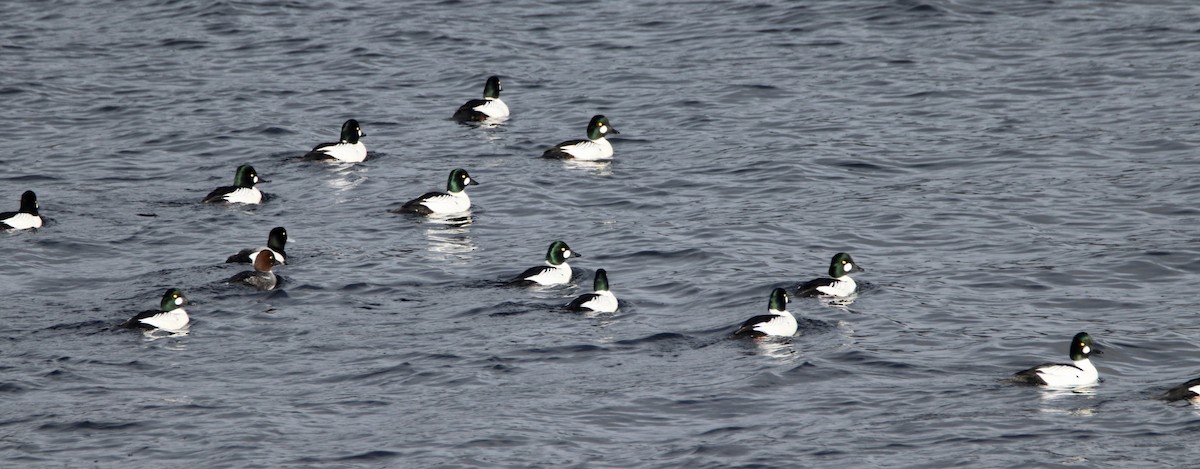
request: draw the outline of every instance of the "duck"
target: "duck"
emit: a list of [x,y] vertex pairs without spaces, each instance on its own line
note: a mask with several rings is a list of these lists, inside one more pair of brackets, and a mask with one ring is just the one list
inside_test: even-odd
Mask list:
[[771,293],[769,301],[768,314],[755,316],[746,321],[734,332],[734,336],[746,337],[785,336],[794,336],[799,328],[796,318],[787,310],[786,305],[790,301],[786,292],[783,288],[775,288]]
[[847,253],[839,252],[833,256],[829,270],[830,278],[817,278],[800,285],[797,289],[797,297],[813,297],[822,296],[845,297],[857,292],[857,284],[848,274],[865,271]]
[[224,186],[211,191],[202,201],[206,203],[231,203],[258,204],[264,200],[264,194],[256,188],[254,184],[270,182],[260,178],[253,167],[249,165],[241,165],[235,171],[234,186]]
[[285,227],[275,227],[269,232],[267,246],[255,249],[251,248],[244,249],[233,255],[227,258],[226,263],[253,263],[259,252],[264,251],[269,251],[273,254],[275,261],[281,264],[286,264],[286,257],[284,249],[288,236]]
[[276,274],[271,271],[276,259],[270,249],[258,252],[253,265],[255,270],[242,272],[228,279],[225,283],[232,283],[248,285],[260,290],[272,290],[279,284]]
[[567,309],[578,311],[588,311],[606,313],[611,313],[617,311],[618,307],[618,303],[614,294],[610,291],[607,277],[605,269],[597,269],[594,276],[593,288],[593,292],[578,296],[567,305]]
[[141,312],[121,325],[121,327],[148,330],[158,329],[169,332],[182,332],[188,326],[190,319],[183,306],[188,300],[178,288],[169,288],[162,297],[159,309]]
[[571,257],[583,257],[571,249],[565,242],[558,240],[550,245],[546,255],[546,265],[529,268],[512,281],[516,283],[527,284],[535,284],[545,286],[567,284],[571,278],[572,270],[567,261]]
[[1192,400],[1200,397],[1200,378],[1196,378],[1174,387],[1167,391],[1163,398],[1170,401],[1185,400]]
[[364,143],[359,140],[366,136],[357,120],[349,119],[342,124],[339,142],[323,143],[316,146],[302,158],[309,160],[336,160],[341,162],[354,163],[361,162],[366,159],[367,153]]
[[465,169],[457,168],[450,172],[448,179],[446,192],[429,192],[405,203],[399,208],[392,211],[398,213],[414,213],[424,215],[442,215],[462,213],[468,211],[471,206],[470,199],[466,192],[466,187],[472,185],[478,185],[477,181],[473,179]]
[[43,226],[43,220],[40,216],[38,211],[39,207],[36,194],[31,190],[27,190],[21,195],[20,207],[17,212],[6,212],[0,213],[0,229],[25,230],[23,229],[39,228]]
[[1092,353],[1101,354],[1100,350],[1093,350],[1091,336],[1085,332],[1080,332],[1073,337],[1070,345],[1069,354],[1072,363],[1068,364],[1046,363],[1014,374],[1012,379],[1018,383],[1056,387],[1080,386],[1094,384],[1099,380],[1098,371],[1090,361],[1089,357]]
[[490,76],[486,81],[483,94],[483,99],[471,99],[457,109],[452,118],[460,123],[495,121],[503,120],[509,116],[510,112],[508,107],[500,98],[500,93],[503,89],[500,80],[497,76]]
[[613,149],[606,137],[609,133],[616,134],[621,133],[612,127],[607,118],[602,115],[594,115],[587,127],[587,140],[572,140],[561,143],[545,151],[542,156],[547,158],[570,159],[585,161],[604,161],[613,159]]

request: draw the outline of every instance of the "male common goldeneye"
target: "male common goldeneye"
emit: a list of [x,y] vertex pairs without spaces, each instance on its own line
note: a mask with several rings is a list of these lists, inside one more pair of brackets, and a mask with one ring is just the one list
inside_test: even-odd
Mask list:
[[799,328],[796,318],[787,310],[786,306],[789,301],[786,291],[782,288],[775,288],[770,295],[768,314],[755,316],[745,321],[742,325],[733,335],[738,336],[753,337],[776,336],[794,336]]
[[845,297],[855,293],[857,286],[856,282],[848,274],[864,271],[853,260],[849,254],[843,253],[837,253],[832,259],[828,274],[833,278],[818,278],[807,282],[799,286],[797,290],[797,296],[804,297],[826,296]]
[[288,236],[284,227],[275,227],[270,232],[268,238],[267,246],[254,249],[252,248],[244,249],[226,259],[226,263],[254,263],[257,254],[261,251],[271,251],[276,261],[282,264],[286,264],[286,257],[284,249]]
[[6,212],[0,213],[0,229],[14,229],[19,230],[33,228],[39,228],[43,225],[43,221],[38,212],[39,207],[36,195],[32,190],[27,190],[21,195],[20,209],[16,212]]
[[618,308],[618,303],[614,294],[610,291],[605,269],[597,269],[595,273],[593,292],[581,295],[576,298],[567,305],[568,309],[579,311],[590,311],[608,313],[615,312]]
[[367,151],[360,138],[367,136],[362,131],[358,121],[354,119],[349,119],[342,124],[339,142],[325,143],[319,144],[302,158],[312,160],[321,160],[334,159],[339,161],[355,163],[364,161],[367,155]]
[[572,140],[561,143],[543,152],[543,157],[551,158],[570,159],[585,161],[610,160],[613,156],[613,149],[606,137],[608,133],[619,134],[617,130],[613,128],[606,117],[602,115],[596,115],[590,121],[587,128],[588,140]]
[[452,118],[460,123],[474,122],[499,121],[509,116],[509,107],[499,98],[502,88],[499,78],[491,75],[486,81],[483,94],[483,99],[473,99],[460,106]]
[[447,183],[447,192],[429,192],[417,198],[407,202],[399,208],[392,211],[399,213],[416,213],[426,215],[440,215],[460,213],[469,210],[471,205],[470,199],[465,190],[468,185],[479,185],[464,169],[459,168],[451,171]]
[[260,179],[253,167],[249,165],[242,165],[237,168],[235,175],[234,185],[219,187],[208,194],[203,201],[209,203],[232,203],[259,204],[263,199],[265,195],[254,186],[258,183],[266,183],[270,181]]
[[1092,349],[1092,340],[1086,332],[1080,332],[1073,337],[1069,351],[1072,364],[1061,364],[1049,363],[1037,366],[1014,374],[1013,380],[1020,383],[1058,387],[1088,385],[1096,383],[1098,379],[1098,371],[1090,361],[1089,356],[1093,353],[1101,354],[1101,351]]
[[187,300],[179,289],[171,288],[166,291],[160,303],[160,309],[141,312],[123,324],[122,327],[148,330],[159,329],[169,332],[182,332],[190,322],[188,314],[182,307]]
[[529,268],[512,281],[517,283],[545,285],[557,285],[569,283],[573,271],[566,261],[570,258],[583,256],[573,251],[564,241],[554,241],[550,246],[546,255],[546,265]]

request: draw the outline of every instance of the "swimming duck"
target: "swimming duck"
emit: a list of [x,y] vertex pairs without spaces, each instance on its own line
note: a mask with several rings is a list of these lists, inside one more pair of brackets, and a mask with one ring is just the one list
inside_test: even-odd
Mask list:
[[270,232],[268,238],[267,246],[254,249],[249,248],[242,250],[226,259],[226,263],[254,263],[254,261],[260,251],[271,251],[276,261],[282,264],[286,264],[286,257],[284,247],[287,241],[287,233],[284,227],[275,227]]
[[43,226],[43,221],[38,212],[39,206],[36,195],[32,190],[27,190],[21,195],[20,209],[16,212],[6,212],[0,213],[0,229],[11,229],[20,230],[34,228],[39,228]]
[[614,294],[610,291],[605,269],[597,269],[594,278],[594,292],[581,295],[576,298],[567,305],[568,309],[579,311],[590,311],[608,313],[615,312],[618,308],[618,303]]
[[234,283],[248,285],[260,290],[273,290],[278,284],[278,280],[277,275],[271,271],[275,261],[273,253],[268,249],[258,253],[253,264],[255,271],[245,271],[237,274],[226,281],[228,283]]
[[804,297],[826,296],[845,297],[855,293],[857,289],[857,284],[848,274],[864,271],[853,260],[848,253],[837,253],[832,259],[828,274],[833,278],[818,278],[807,282],[799,286],[797,290],[797,296]]
[[367,155],[367,151],[360,139],[366,135],[361,129],[358,121],[354,119],[349,119],[342,124],[339,142],[323,143],[318,145],[305,155],[303,159],[316,160],[324,160],[333,159],[338,161],[355,163],[364,161]]
[[1055,387],[1089,385],[1098,382],[1098,371],[1090,361],[1089,356],[1093,353],[1101,354],[1099,350],[1092,350],[1092,338],[1085,332],[1080,332],[1073,337],[1069,351],[1072,364],[1061,364],[1049,363],[1037,366],[1014,374],[1013,380],[1020,383],[1038,385],[1045,385]]
[[755,316],[745,321],[742,325],[734,334],[735,336],[752,337],[777,336],[794,336],[799,328],[796,318],[787,310],[786,305],[790,301],[786,292],[783,288],[775,288],[770,295],[768,314]]
[[1163,397],[1164,399],[1173,401],[1178,400],[1186,400],[1195,399],[1200,396],[1200,378],[1196,378],[1174,387],[1167,391]]
[[208,203],[232,203],[255,204],[261,203],[265,195],[254,186],[258,183],[266,183],[270,181],[260,179],[253,167],[249,165],[240,165],[235,172],[234,186],[219,187],[208,194],[202,201]]
[[122,327],[149,330],[158,329],[170,332],[181,332],[189,323],[190,319],[183,307],[187,300],[179,289],[171,288],[166,291],[160,303],[160,309],[141,312],[121,325]]
[[494,121],[501,120],[509,116],[509,107],[499,98],[502,88],[499,78],[491,75],[486,81],[483,94],[483,99],[472,99],[461,106],[454,114],[452,118],[460,123]]
[[532,283],[540,285],[557,285],[569,283],[573,269],[565,262],[570,258],[583,256],[573,251],[564,241],[554,241],[550,246],[546,255],[546,265],[529,268],[512,281],[522,283]]
[[612,127],[607,118],[602,115],[596,115],[590,121],[587,128],[588,140],[572,140],[561,143],[545,151],[543,157],[551,158],[570,159],[585,161],[611,160],[613,156],[613,149],[606,137],[609,133],[616,134],[621,133]]
[[414,213],[426,215],[442,215],[460,213],[469,210],[471,206],[470,199],[465,191],[466,186],[479,184],[463,169],[459,168],[451,171],[447,183],[447,192],[429,192],[417,198],[407,202],[399,208],[392,211],[399,213]]

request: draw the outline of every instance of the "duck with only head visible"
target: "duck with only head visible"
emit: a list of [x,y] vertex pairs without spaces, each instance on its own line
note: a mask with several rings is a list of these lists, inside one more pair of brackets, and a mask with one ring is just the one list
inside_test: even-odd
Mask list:
[[1085,332],[1080,332],[1073,337],[1069,350],[1069,355],[1072,363],[1068,364],[1046,363],[1014,374],[1012,380],[1018,383],[1056,387],[1084,386],[1096,383],[1099,377],[1097,370],[1089,358],[1092,353],[1103,354],[1098,350],[1093,350],[1093,343],[1091,337]]
[[797,287],[797,296],[802,297],[830,296],[837,297],[845,297],[857,292],[857,284],[848,274],[855,273],[865,270],[856,264],[849,254],[843,252],[835,255],[832,259],[829,271],[830,278],[818,278],[807,282]]
[[466,187],[472,185],[478,185],[477,181],[472,178],[465,169],[458,168],[451,171],[447,183],[447,192],[429,192],[417,198],[407,202],[399,208],[391,211],[395,213],[413,213],[425,215],[441,215],[456,214],[468,211],[471,206],[470,199],[466,192]]
[[546,265],[529,268],[512,281],[513,283],[529,285],[535,284],[545,286],[567,284],[571,278],[572,270],[567,261],[571,257],[583,257],[574,251],[563,241],[555,241],[550,246],[546,255]]
[[597,269],[595,273],[593,292],[581,295],[576,298],[567,305],[567,309],[578,311],[587,311],[607,313],[611,313],[617,311],[618,307],[618,303],[614,294],[610,291],[607,277],[605,269]]
[[286,257],[284,249],[288,238],[287,232],[284,227],[275,227],[270,232],[268,238],[267,246],[254,249],[244,249],[226,259],[226,263],[253,263],[259,252],[264,251],[271,251],[276,262],[286,265]]
[[473,99],[460,106],[451,118],[459,123],[480,122],[497,122],[509,117],[509,107],[499,98],[502,88],[499,78],[491,75],[486,81],[483,94],[483,99]]
[[241,284],[251,286],[259,290],[273,290],[278,284],[278,278],[272,270],[275,261],[273,253],[269,250],[259,251],[254,262],[254,271],[245,271],[237,274],[226,281],[226,283],[230,283]]
[[34,228],[39,228],[43,226],[43,221],[39,214],[39,206],[36,194],[31,190],[27,190],[22,195],[18,212],[6,212],[0,213],[0,229],[9,229],[20,230]]
[[770,295],[768,314],[755,316],[744,322],[739,329],[734,332],[734,336],[745,337],[785,336],[794,336],[799,328],[796,318],[787,310],[786,304],[790,301],[786,292],[783,288],[775,288]]
[[613,156],[613,147],[606,137],[609,133],[616,134],[621,133],[612,127],[607,118],[602,115],[596,115],[590,121],[587,128],[588,139],[572,140],[561,143],[545,151],[542,156],[548,158],[571,159],[585,161],[598,161],[611,160]]
[[367,135],[361,129],[358,121],[354,119],[349,119],[342,124],[339,142],[323,143],[316,146],[302,158],[308,160],[336,160],[341,162],[355,163],[365,161],[367,153],[364,143],[359,140]]
[[202,201],[208,203],[231,203],[258,204],[264,200],[264,194],[255,187],[256,184],[270,182],[260,178],[253,167],[249,165],[242,165],[237,168],[235,175],[234,185],[219,187],[208,194]]
[[187,300],[179,289],[171,288],[166,291],[160,303],[160,309],[141,312],[121,325],[122,327],[149,330],[158,329],[169,332],[182,332],[188,326],[190,319],[183,307]]

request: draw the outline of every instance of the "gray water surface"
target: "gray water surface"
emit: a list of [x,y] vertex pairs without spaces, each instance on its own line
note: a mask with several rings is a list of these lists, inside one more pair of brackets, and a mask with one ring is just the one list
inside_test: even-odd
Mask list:
[[[1155,394],[1200,374],[1195,321],[1200,181],[1200,6],[1192,2],[1021,1],[499,2],[194,2],[162,1],[1,2],[0,211],[14,210],[24,189],[39,193],[45,228],[0,235],[6,259],[0,270],[0,460],[11,467],[1184,467],[1196,464],[1200,408],[1155,400]],[[858,276],[863,292],[848,306],[795,298],[789,309],[802,318],[798,337],[756,343],[727,337],[743,319],[765,312],[769,291],[823,275],[837,251],[849,252],[869,271]],[[1067,341],[1078,331],[1089,331],[1105,354],[1094,359],[1104,381],[1086,393],[1052,392],[1006,384],[1003,377],[1044,361],[1067,361]],[[261,246],[274,225],[291,234],[283,289],[262,293],[221,283],[246,267],[221,263],[239,249]],[[440,189],[455,166],[477,178],[469,223],[440,223],[387,212],[426,191]],[[155,339],[115,328],[174,286],[192,299],[190,335]],[[582,137],[589,117],[600,112],[620,131],[612,164],[580,165],[538,157],[551,144]],[[581,252],[572,286],[529,290],[502,283],[541,260],[555,238]],[[498,128],[459,126],[447,118],[497,74],[514,117]],[[371,158],[359,165],[331,165],[296,160],[313,145],[332,140],[348,117],[361,121]],[[258,207],[206,206],[198,201],[244,163],[255,165],[272,200]],[[588,290],[596,268],[605,268],[622,308],[612,315],[567,315],[560,306]]]

